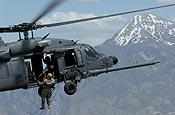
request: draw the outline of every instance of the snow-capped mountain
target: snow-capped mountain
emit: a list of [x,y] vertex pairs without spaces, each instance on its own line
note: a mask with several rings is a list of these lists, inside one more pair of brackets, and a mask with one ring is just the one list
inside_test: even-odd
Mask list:
[[174,22],[163,19],[152,14],[148,14],[142,15],[139,14],[132,18],[127,25],[123,27],[121,31],[114,37],[116,37],[114,41],[117,42],[115,43],[121,46],[124,46],[131,43],[139,43],[144,41],[144,40],[152,38],[152,39],[156,39],[157,42],[161,42],[166,44],[169,45],[173,45],[174,43],[174,39],[170,39],[175,36],[175,24]]
[[[122,72],[114,72],[109,76],[119,76],[116,78],[110,78],[117,82],[115,83],[121,85],[116,88],[119,90],[118,95],[120,95],[119,103],[127,108],[127,114],[131,115],[135,114],[136,115],[175,115],[175,97],[174,99],[175,93],[175,59],[175,35],[174,30],[175,24],[173,21],[169,21],[153,15],[154,14],[146,14],[142,15],[137,15],[133,18],[118,32],[110,39],[106,41],[101,45],[96,47],[97,50],[108,55],[113,55],[118,57],[119,61],[118,66],[130,64],[135,63],[143,63],[149,61],[160,61],[159,65],[129,70]],[[124,108],[120,108],[120,111],[125,112]]]

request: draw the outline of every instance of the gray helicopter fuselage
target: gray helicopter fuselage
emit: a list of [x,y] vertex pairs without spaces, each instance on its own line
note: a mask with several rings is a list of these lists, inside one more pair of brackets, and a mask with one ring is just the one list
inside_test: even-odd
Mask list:
[[24,59],[22,58],[14,58],[9,61],[7,62],[1,62],[0,65],[0,91],[11,90],[19,88],[26,87],[28,83],[28,74],[25,66]]
[[[108,68],[113,66],[113,60],[109,57],[105,57],[95,51],[90,45],[86,44],[78,44],[74,42],[67,44],[66,43],[69,41],[63,41],[65,42],[65,45],[61,47],[53,47],[55,43],[56,42],[53,42],[52,46],[47,47],[44,51],[44,52],[49,53],[53,53],[57,58],[59,69],[59,73],[62,74],[66,74],[67,80],[75,80],[77,76],[78,77],[82,76],[81,74],[90,70]],[[61,42],[59,43],[64,43],[62,42]]]
[[54,66],[54,73],[57,83],[64,81],[65,85],[64,87],[65,93],[69,95],[73,95],[76,91],[76,86],[81,80],[92,76],[96,76],[103,73],[128,69],[140,67],[154,65],[160,62],[151,62],[142,64],[138,64],[122,67],[114,67],[112,66],[118,63],[118,58],[111,56],[107,57],[107,56],[97,53],[90,45],[77,43],[71,40],[57,39],[49,38],[47,39],[37,38],[35,39],[30,39],[18,41],[6,44],[1,44],[0,47],[0,91],[12,90],[20,88],[25,88],[38,87],[37,81],[41,79],[39,77],[43,70],[47,67],[43,60],[46,56],[50,56],[50,64]]
[[[58,82],[62,81],[64,81],[59,78],[62,74],[66,75],[66,80],[79,80],[79,81],[83,78],[81,77],[83,73],[88,71],[89,70],[100,69],[112,67],[112,62],[110,58],[106,57],[103,56],[96,52],[90,45],[86,44],[78,44],[72,41],[73,40],[55,39],[44,39],[38,38],[40,39],[31,39],[14,42],[7,44],[3,44],[0,46],[1,50],[0,55],[0,91],[17,89],[18,88],[26,88],[30,86],[36,85],[36,81],[38,78],[39,74],[43,71],[44,67],[43,58],[45,54],[49,55],[54,58],[52,59],[54,60],[52,64],[56,67],[55,72],[57,76]],[[33,71],[35,74],[35,77],[34,75],[32,79],[30,75]]]
[[26,70],[26,66],[25,57],[28,55],[34,55],[36,51],[39,47],[42,48],[43,46],[47,46],[51,43],[50,42],[49,40],[35,39],[30,39],[26,40],[23,40],[9,43],[5,43],[0,45],[0,91],[9,90],[20,88],[24,88],[28,86],[29,82],[28,73],[29,75],[27,68]]

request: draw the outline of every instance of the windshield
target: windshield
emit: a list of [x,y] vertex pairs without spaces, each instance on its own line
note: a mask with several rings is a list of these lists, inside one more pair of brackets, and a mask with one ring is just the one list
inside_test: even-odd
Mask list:
[[100,56],[92,47],[88,46],[89,47],[86,47],[84,51],[85,51],[85,52],[89,58],[98,58]]

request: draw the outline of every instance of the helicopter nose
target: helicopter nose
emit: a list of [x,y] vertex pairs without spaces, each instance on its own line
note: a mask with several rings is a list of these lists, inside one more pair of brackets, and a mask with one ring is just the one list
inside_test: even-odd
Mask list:
[[118,63],[118,61],[117,57],[111,56],[110,57],[112,60],[114,65]]

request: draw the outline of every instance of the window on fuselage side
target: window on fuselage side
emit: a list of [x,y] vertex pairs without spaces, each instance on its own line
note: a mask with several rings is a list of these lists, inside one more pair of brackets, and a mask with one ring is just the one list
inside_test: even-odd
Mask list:
[[76,65],[75,51],[73,49],[65,51],[64,60],[65,58],[65,66],[71,66]]

